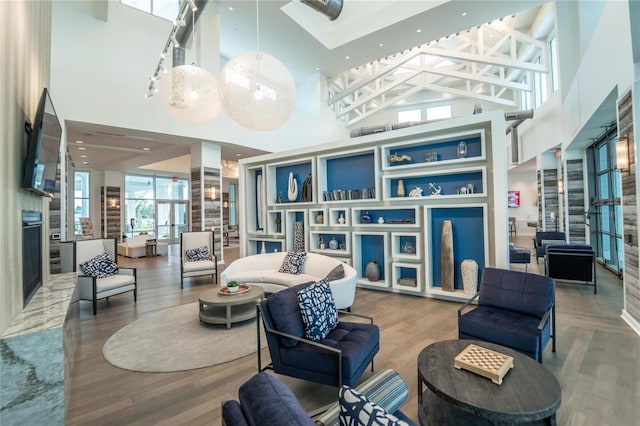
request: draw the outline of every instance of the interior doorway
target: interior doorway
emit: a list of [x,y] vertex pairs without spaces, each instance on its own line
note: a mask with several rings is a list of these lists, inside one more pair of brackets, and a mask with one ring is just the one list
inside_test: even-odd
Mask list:
[[179,243],[180,233],[188,230],[188,201],[170,200],[168,201],[157,201],[157,235],[159,241],[169,243]]

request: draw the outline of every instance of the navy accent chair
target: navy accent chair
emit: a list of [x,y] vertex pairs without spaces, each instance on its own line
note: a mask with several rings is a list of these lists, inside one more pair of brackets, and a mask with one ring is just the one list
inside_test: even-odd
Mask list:
[[590,245],[554,245],[547,248],[545,259],[545,268],[547,276],[557,280],[583,281],[588,284],[592,283],[595,295],[597,291],[596,266],[596,253]]
[[[493,268],[485,268],[482,275],[479,293],[458,310],[458,320],[459,338],[482,340],[508,347],[517,350],[542,363],[542,353],[548,342],[553,339],[552,349],[555,353],[556,340],[555,335],[555,284],[552,278],[534,274]],[[477,297],[478,305],[472,310],[463,312]]]
[[[337,326],[322,340],[314,341],[305,338],[305,329],[296,293],[313,283],[305,283],[281,291],[271,295],[258,305],[257,337],[258,347],[258,371],[273,369],[276,373],[323,384],[340,387],[344,384],[354,387],[370,363],[373,372],[373,359],[379,349],[379,327],[374,324],[372,318],[345,311],[338,311],[342,314],[350,315],[367,319],[368,323],[339,321]],[[271,362],[266,367],[262,367],[260,344],[260,319],[264,325]]]
[[538,265],[538,258],[544,258],[546,252],[547,244],[543,243],[545,241],[553,241],[558,243],[556,244],[566,244],[566,236],[565,232],[555,231],[537,231],[534,240],[533,238],[534,247],[536,254],[536,262]]

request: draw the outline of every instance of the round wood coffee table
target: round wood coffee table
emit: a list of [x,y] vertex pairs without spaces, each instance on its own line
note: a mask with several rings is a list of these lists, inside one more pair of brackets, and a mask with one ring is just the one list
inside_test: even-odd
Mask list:
[[[526,424],[556,424],[555,414],[561,403],[561,388],[555,376],[539,363],[521,353],[499,345],[475,340],[449,340],[432,344],[422,350],[418,358],[418,408],[421,425],[463,425]],[[454,358],[470,344],[480,346],[513,357],[513,368],[505,375],[501,385],[494,384],[491,380],[466,370],[454,368]],[[429,388],[423,393],[423,383]]]
[[231,324],[254,318],[257,314],[256,309],[256,302],[264,299],[264,291],[261,287],[255,286],[249,286],[250,290],[246,293],[234,295],[221,295],[217,289],[206,291],[199,295],[199,317],[202,322],[214,324],[226,324],[227,329],[231,329]]

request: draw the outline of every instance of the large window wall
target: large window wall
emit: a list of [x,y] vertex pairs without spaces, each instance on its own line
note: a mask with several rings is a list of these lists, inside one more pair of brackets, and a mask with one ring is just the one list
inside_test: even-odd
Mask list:
[[82,171],[75,171],[74,174],[74,232],[75,235],[82,235],[83,233],[80,218],[84,217],[89,219],[90,215],[90,173]]
[[622,216],[620,178],[620,172],[615,169],[615,161],[617,134],[616,127],[612,126],[587,150],[589,161],[589,175],[593,177],[593,191],[591,195],[590,226],[592,243],[595,247],[597,256],[606,267],[618,273],[622,270],[623,263],[622,252]]
[[179,233],[188,229],[188,215],[189,183],[187,179],[168,178],[148,176],[126,175],[125,180],[125,199],[124,204],[125,226],[125,233],[129,236],[145,233],[155,235],[160,239],[175,241]]

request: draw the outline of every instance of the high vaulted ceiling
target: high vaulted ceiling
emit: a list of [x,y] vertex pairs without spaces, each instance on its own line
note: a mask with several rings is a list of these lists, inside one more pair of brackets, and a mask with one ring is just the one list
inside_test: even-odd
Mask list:
[[[220,27],[220,55],[229,58],[246,51],[255,50],[259,41],[260,50],[276,57],[288,68],[297,81],[318,72],[329,76],[335,110],[348,110],[347,123],[353,123],[373,113],[370,105],[389,106],[392,100],[410,99],[418,92],[429,92],[432,98],[440,96],[472,96],[514,106],[513,91],[523,89],[517,78],[519,73],[541,68],[527,63],[531,53],[540,49],[539,42],[528,35],[533,25],[540,25],[540,1],[478,0],[435,1],[423,0],[345,0],[341,15],[334,21],[298,1],[264,0],[256,1],[210,1],[218,7]],[[81,167],[84,160],[80,155],[90,155],[90,168],[130,171],[136,168],[155,163],[158,170],[162,170],[168,158],[183,158],[189,151],[189,145],[199,141],[129,129],[120,129],[88,123],[67,122],[67,133],[71,147],[70,152],[73,163]],[[222,144],[222,158],[229,161],[263,153],[232,144]],[[86,150],[76,150],[75,140],[83,140]],[[151,153],[143,150],[145,143],[154,145]],[[496,20],[491,29],[484,24]],[[141,145],[142,149],[129,149],[133,145]],[[158,39],[159,51],[165,40]],[[372,92],[371,87],[377,87],[380,93]],[[178,161],[168,162],[178,167]],[[117,147],[108,150],[101,146]]]

